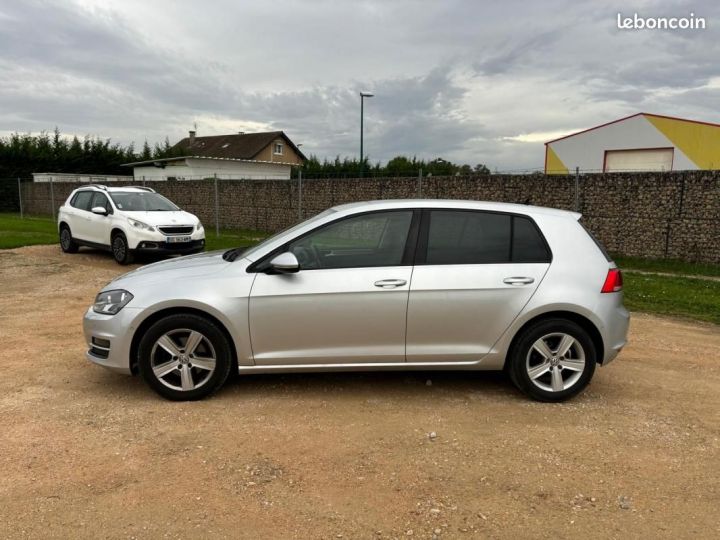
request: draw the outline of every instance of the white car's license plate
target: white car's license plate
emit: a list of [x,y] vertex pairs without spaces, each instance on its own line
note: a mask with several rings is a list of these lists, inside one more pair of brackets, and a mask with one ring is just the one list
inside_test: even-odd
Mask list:
[[167,242],[170,243],[183,243],[192,241],[190,236],[170,236],[168,237],[167,238]]

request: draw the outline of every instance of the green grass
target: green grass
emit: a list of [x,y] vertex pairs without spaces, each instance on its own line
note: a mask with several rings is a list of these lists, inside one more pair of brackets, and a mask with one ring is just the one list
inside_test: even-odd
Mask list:
[[637,270],[649,272],[655,272],[685,275],[698,275],[720,277],[720,265],[705,263],[689,263],[684,261],[676,260],[645,259],[636,257],[626,257],[618,255],[613,255],[613,259],[620,268],[624,270]]
[[0,249],[7,249],[30,245],[47,244],[55,243],[59,241],[54,220],[50,218],[39,217],[20,219],[19,214],[0,213]]
[[625,272],[624,279],[625,305],[629,310],[687,318],[713,323],[720,324],[720,281],[699,279],[651,274],[642,274]]
[[[51,218],[39,217],[26,217],[22,220],[18,214],[0,213],[0,249],[8,249],[31,245],[46,244],[54,244],[59,242],[55,221]],[[253,245],[266,237],[267,233],[250,230],[221,230],[219,237],[215,235],[215,231],[206,229],[206,243],[208,251],[213,250]]]
[[208,230],[206,227],[206,250],[208,251],[254,245],[268,236],[269,234],[252,230],[241,229],[237,230],[226,229],[221,229],[219,238],[216,234],[214,230]]

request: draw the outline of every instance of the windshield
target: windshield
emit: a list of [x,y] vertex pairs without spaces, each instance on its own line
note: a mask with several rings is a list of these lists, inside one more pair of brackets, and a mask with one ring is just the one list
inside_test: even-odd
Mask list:
[[313,222],[323,218],[328,215],[337,212],[333,209],[328,209],[315,216],[290,227],[283,230],[271,236],[242,253],[244,257],[250,256],[259,250],[270,244],[285,234],[289,234]]
[[152,192],[114,192],[108,192],[117,208],[124,211],[177,211],[179,208],[160,194]]

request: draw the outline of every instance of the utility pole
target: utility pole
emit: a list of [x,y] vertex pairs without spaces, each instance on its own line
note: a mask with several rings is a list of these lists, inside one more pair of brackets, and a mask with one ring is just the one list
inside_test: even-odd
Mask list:
[[214,182],[215,214],[215,225],[216,237],[220,237],[219,228],[219,203],[218,184],[217,173],[214,173]]
[[580,211],[579,198],[579,168],[580,167],[576,166],[575,177],[575,211],[578,212]]
[[301,221],[302,219],[302,169],[299,169],[298,172],[298,220]]
[[373,97],[374,94],[367,92],[360,92],[361,103],[360,126],[360,177],[364,176],[363,175],[364,163],[363,134],[364,130],[364,99]]
[[21,181],[20,177],[17,178],[18,190],[19,206],[21,219],[25,218],[24,217],[22,198],[21,185]]

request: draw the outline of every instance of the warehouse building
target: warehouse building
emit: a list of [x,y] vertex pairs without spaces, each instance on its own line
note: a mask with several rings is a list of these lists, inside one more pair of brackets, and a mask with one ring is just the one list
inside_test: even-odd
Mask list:
[[567,174],[575,171],[576,167],[582,171],[607,172],[696,170],[720,169],[720,125],[710,123],[645,113],[640,113],[562,137],[545,143],[545,174]]

